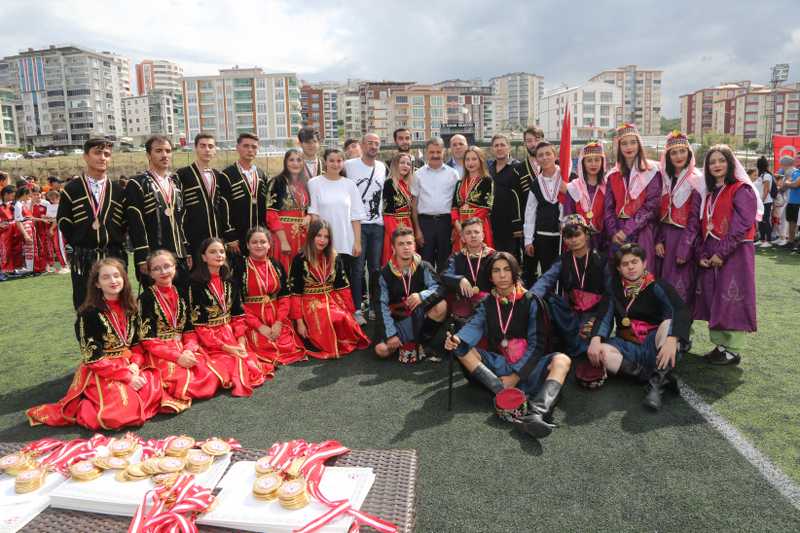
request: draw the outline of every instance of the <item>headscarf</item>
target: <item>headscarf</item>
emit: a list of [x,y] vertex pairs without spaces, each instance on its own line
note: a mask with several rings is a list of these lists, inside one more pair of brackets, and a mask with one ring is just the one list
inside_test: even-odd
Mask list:
[[[735,179],[751,187],[755,195],[757,208],[756,221],[761,221],[764,214],[764,207],[763,202],[760,201],[761,196],[755,185],[748,175],[744,167],[738,159],[733,151],[726,145],[717,145],[710,148],[706,155],[707,159],[711,153],[724,147],[731,152],[734,162],[734,175]],[[705,183],[705,175],[703,179]]]
[[[585,213],[592,209],[591,200],[588,189],[583,170],[583,161],[586,156],[595,155],[600,155],[603,163],[603,169],[607,169],[607,161],[602,144],[598,141],[590,141],[581,150],[577,164],[577,178],[567,184],[567,191],[575,202],[580,202],[582,208]],[[605,195],[606,182],[603,175],[599,175],[597,188]]]
[[[637,160],[631,169],[631,172],[628,187],[628,196],[634,201],[644,191],[655,176],[655,174],[659,171],[658,166],[655,162],[645,159],[644,163],[646,170],[643,171],[639,169],[638,155]],[[616,134],[614,138],[614,146],[617,160],[614,170],[622,172],[620,162],[623,157],[620,148],[620,141],[627,136],[634,136],[637,140],[643,152],[644,149],[643,141],[640,134],[634,124],[625,123],[616,129]]]
[[[696,190],[704,200],[706,191],[705,181],[701,172],[696,169],[696,161],[687,136],[677,130],[675,130],[666,136],[665,149],[660,158],[660,167],[662,175],[662,195],[671,194],[673,204],[678,208],[682,207],[691,195],[692,190]],[[669,151],[678,147],[686,147],[689,153],[689,160],[686,167],[675,178],[677,182],[675,187],[671,189],[671,181],[672,177],[667,175],[667,159]]]

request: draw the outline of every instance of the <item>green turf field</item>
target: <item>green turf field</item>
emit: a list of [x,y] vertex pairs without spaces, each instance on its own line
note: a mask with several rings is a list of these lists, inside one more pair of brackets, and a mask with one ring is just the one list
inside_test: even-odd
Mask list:
[[[675,531],[800,531],[800,513],[687,404],[673,396],[662,413],[656,416],[640,408],[641,388],[614,379],[600,392],[588,392],[569,383],[555,415],[562,426],[540,443],[510,430],[492,416],[489,395],[458,379],[453,413],[446,410],[447,365],[425,362],[412,368],[377,360],[367,353],[355,353],[339,361],[309,362],[282,369],[249,400],[223,395],[198,404],[179,416],[159,416],[137,431],[146,437],[185,432],[201,438],[212,434],[238,437],[246,447],[267,447],[276,440],[337,438],[352,448],[416,448],[420,454],[418,532],[569,531]],[[796,326],[800,260],[783,252],[758,252],[759,333],[750,339],[741,368],[711,368],[691,355],[680,370],[679,375],[789,475],[800,482],[800,416],[796,361],[800,339]],[[68,386],[78,357],[72,331],[68,276],[51,275],[0,284],[0,301],[4,302],[0,337],[0,441],[28,440],[50,435],[68,437],[86,434],[75,428],[29,428],[21,410],[36,403],[57,400]],[[695,351],[701,353],[711,347],[698,323]]]

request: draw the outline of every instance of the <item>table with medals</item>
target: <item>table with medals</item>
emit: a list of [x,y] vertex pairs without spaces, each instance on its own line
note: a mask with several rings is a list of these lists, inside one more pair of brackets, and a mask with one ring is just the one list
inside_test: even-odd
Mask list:
[[[158,506],[166,506],[160,514],[170,520],[179,512],[197,519],[197,530],[213,532],[241,530],[248,510],[255,519],[269,504],[288,517],[293,513],[305,517],[286,531],[346,531],[354,521],[365,531],[410,532],[414,530],[416,512],[417,450],[349,450],[336,441],[313,444],[300,440],[274,444],[267,450],[241,448],[234,439],[211,438],[201,442],[185,435],[147,441],[127,436],[112,439],[96,434],[92,439],[76,439],[49,453],[56,439],[43,439],[34,443],[0,443],[0,475],[21,497],[42,489],[41,501],[47,501],[29,517],[12,529],[36,532],[115,531],[147,531]],[[90,512],[69,509],[70,487],[83,487],[105,475],[106,483],[118,483],[119,489],[109,491],[123,493],[128,487],[139,486],[152,500],[151,505],[125,510]],[[370,478],[352,497],[337,494],[337,487],[355,483],[366,475]],[[253,531],[284,531],[252,522],[245,529]],[[93,440],[103,452],[96,455],[85,451]],[[220,527],[228,519],[237,526]],[[37,462],[36,457],[56,460]],[[0,501],[0,516],[5,509]]]

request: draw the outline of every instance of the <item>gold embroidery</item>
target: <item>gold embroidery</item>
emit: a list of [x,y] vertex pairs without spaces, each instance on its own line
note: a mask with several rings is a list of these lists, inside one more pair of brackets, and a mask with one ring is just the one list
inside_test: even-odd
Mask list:
[[120,382],[117,382],[116,384],[118,388],[119,394],[120,394],[123,407],[127,407],[128,405],[128,396],[126,388],[124,384]]

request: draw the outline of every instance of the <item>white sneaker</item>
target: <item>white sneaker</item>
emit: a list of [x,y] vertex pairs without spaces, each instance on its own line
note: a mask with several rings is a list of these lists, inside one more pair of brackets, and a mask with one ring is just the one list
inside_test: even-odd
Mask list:
[[57,271],[60,274],[68,274],[71,272],[69,268],[68,267],[64,267]]
[[779,239],[773,243],[777,246],[784,246],[786,245],[788,241],[785,239]]
[[357,323],[361,326],[366,326],[367,322],[363,315],[362,311],[359,310],[354,313],[354,315]]

